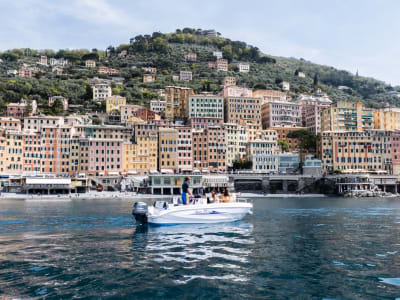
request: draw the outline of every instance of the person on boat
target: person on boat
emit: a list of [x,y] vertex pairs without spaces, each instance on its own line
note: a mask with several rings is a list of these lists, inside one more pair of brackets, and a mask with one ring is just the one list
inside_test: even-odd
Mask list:
[[182,203],[185,205],[189,204],[189,196],[193,198],[195,198],[194,197],[191,191],[190,186],[190,177],[185,177],[184,182],[182,185]]
[[210,203],[217,203],[217,194],[214,188],[211,192],[211,197],[213,198],[209,200],[211,200]]
[[223,202],[230,202],[230,196],[229,191],[226,187],[225,191],[224,189]]

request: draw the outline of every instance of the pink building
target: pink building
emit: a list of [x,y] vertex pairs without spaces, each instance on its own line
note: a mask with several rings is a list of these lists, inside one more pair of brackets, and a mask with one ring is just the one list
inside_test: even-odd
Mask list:
[[393,174],[395,175],[399,175],[400,173],[400,131],[396,131],[392,133],[391,140],[391,150],[392,166]]
[[223,123],[223,119],[221,118],[205,118],[195,117],[189,119],[188,124],[193,128],[206,128],[210,126],[221,126]]
[[225,97],[252,97],[253,95],[253,94],[252,90],[247,88],[235,86],[224,86],[223,95]]
[[[28,101],[22,99],[19,103],[9,103],[7,106],[7,117],[22,118],[25,116],[25,112],[29,103],[28,102]],[[32,111],[28,114],[31,115],[36,113],[37,106],[37,102],[34,100],[30,101],[31,110]]]
[[10,117],[0,117],[0,129],[7,129],[21,131],[22,124],[20,119],[18,119]]
[[145,107],[138,105],[127,104],[125,105],[121,105],[120,108],[120,113],[121,123],[125,123],[129,118],[136,116],[136,112],[139,110],[143,109]]
[[122,161],[123,139],[96,139],[88,138],[88,145],[89,148],[88,153],[88,173],[96,175],[108,175],[112,172],[117,174],[123,170]]
[[32,76],[32,71],[24,68],[22,68],[18,70],[18,76],[24,78],[31,78]]
[[115,75],[119,73],[116,69],[109,68],[104,66],[102,66],[98,68],[98,73],[102,74]]
[[42,140],[42,136],[41,132],[27,131],[23,131],[23,142],[24,146],[23,159],[23,171],[33,173],[40,173],[42,165],[42,146],[41,142]]
[[178,170],[179,173],[187,171],[192,171],[193,167],[192,158],[192,133],[191,135],[192,128],[188,126],[176,126],[175,129],[177,130],[178,134],[177,148],[178,156],[177,158]]
[[53,173],[61,175],[68,175],[70,170],[69,169],[70,143],[73,131],[73,127],[69,126],[51,126],[42,126],[41,132],[42,134],[42,139],[41,143],[42,151],[42,172],[47,173]]
[[222,171],[222,172],[226,171],[227,167],[226,154],[226,140],[225,131],[222,126],[211,126],[206,129],[193,129],[192,132],[193,158],[193,165],[194,169],[205,170],[213,172]]
[[189,53],[185,55],[184,58],[185,61],[196,62],[197,58],[197,54],[195,53]]
[[329,108],[332,102],[328,97],[316,97],[305,95],[300,95],[296,102],[296,103],[300,104],[302,126],[307,128],[315,133],[321,132],[321,113],[324,108]]
[[228,61],[229,60],[220,58],[213,62],[208,62],[208,66],[209,68],[213,68],[217,70],[218,71],[223,71],[227,72],[228,70]]

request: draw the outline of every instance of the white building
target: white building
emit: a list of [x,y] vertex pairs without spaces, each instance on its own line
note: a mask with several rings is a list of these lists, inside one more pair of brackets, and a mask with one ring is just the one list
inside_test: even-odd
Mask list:
[[68,64],[68,60],[66,60],[63,58],[58,59],[54,58],[50,58],[49,60],[49,64],[52,66],[56,66],[56,65],[60,66],[64,66]]
[[215,51],[212,53],[214,54],[212,55],[218,59],[224,58],[223,57],[223,55],[221,51]]
[[150,110],[155,111],[153,112],[159,113],[165,111],[166,105],[166,101],[160,100],[151,100],[150,103]]
[[261,172],[265,173],[276,172],[278,169],[277,144],[277,132],[274,130],[263,130],[258,133],[257,137],[253,140],[248,142],[247,147],[247,160],[252,161],[252,170],[256,172]]
[[96,61],[94,60],[86,60],[85,62],[85,66],[88,68],[95,68],[96,66]]
[[246,63],[239,63],[238,66],[239,72],[241,72],[248,73],[250,70],[250,65]]
[[192,72],[190,71],[180,71],[180,77],[179,77],[181,81],[191,81],[192,79]]
[[224,119],[224,101],[223,97],[219,96],[209,95],[194,95],[189,97],[189,118],[207,118]]
[[283,81],[282,84],[282,89],[285,91],[289,91],[290,89],[290,83],[286,81]]
[[298,72],[298,75],[297,76],[301,78],[305,78],[306,76],[304,72]]
[[112,90],[110,85],[101,83],[96,83],[98,84],[93,85],[92,89],[93,93],[93,100],[97,101],[101,101],[106,99],[112,96]]

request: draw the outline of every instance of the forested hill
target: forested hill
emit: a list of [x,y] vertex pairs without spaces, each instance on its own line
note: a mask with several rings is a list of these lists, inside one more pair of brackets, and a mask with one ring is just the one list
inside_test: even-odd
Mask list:
[[[158,91],[167,85],[182,85],[192,87],[198,92],[205,90],[218,92],[222,89],[221,85],[225,76],[235,76],[238,85],[256,89],[281,89],[282,81],[290,82],[290,94],[294,97],[301,93],[312,93],[319,88],[330,96],[333,101],[342,100],[356,101],[360,100],[369,106],[379,107],[383,101],[399,106],[400,88],[391,86],[381,81],[352,74],[332,67],[319,65],[302,59],[275,57],[262,53],[257,47],[248,45],[244,42],[231,40],[220,36],[212,37],[205,35],[202,30],[186,28],[172,33],[165,34],[158,32],[148,35],[139,35],[118,46],[110,46],[104,50],[97,49],[87,50],[50,50],[14,49],[0,53],[0,109],[3,110],[6,103],[18,101],[22,98],[35,99],[42,105],[46,103],[49,96],[60,95],[68,98],[71,104],[82,104],[84,108],[96,108],[90,100],[91,96],[89,80],[95,77],[105,78],[120,77],[123,81],[123,85],[119,79],[112,83],[113,93],[127,97],[130,103],[146,104],[150,99],[159,99]],[[216,61],[212,53],[219,50],[229,62],[229,72],[218,72],[208,67],[208,61]],[[58,59],[63,58],[68,60],[68,64],[62,67],[62,74],[53,67],[38,64],[41,55]],[[143,83],[144,67],[157,67],[156,81],[149,83]],[[193,80],[189,82],[173,81],[173,75],[178,75],[181,70],[193,71]],[[10,74],[10,70],[17,70],[21,68],[30,68],[34,70],[32,78],[23,78]],[[118,70],[118,74],[111,76],[98,73],[98,66],[104,66]],[[250,73],[239,73],[237,65],[238,62],[250,63]],[[197,53],[197,61],[184,61],[184,54]],[[85,67],[85,62],[88,58],[96,61],[96,68]]]

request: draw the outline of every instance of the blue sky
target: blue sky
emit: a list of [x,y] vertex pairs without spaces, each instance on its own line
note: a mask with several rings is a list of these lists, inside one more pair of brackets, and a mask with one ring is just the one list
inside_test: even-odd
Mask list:
[[190,27],[208,29],[213,28],[232,40],[242,40],[261,49],[265,53],[280,56],[303,58],[314,62],[348,70],[354,73],[359,70],[360,75],[373,77],[395,85],[400,85],[400,19],[398,15],[400,11],[400,1],[394,0],[342,0],[316,1],[312,0],[246,1],[205,0],[199,1],[164,0],[166,1],[150,0],[141,1],[135,0],[0,0],[0,51],[11,48],[28,47],[37,49],[84,48],[89,49],[96,48],[103,49],[110,45],[117,45],[128,42],[130,37],[155,31],[170,32],[177,28]]

